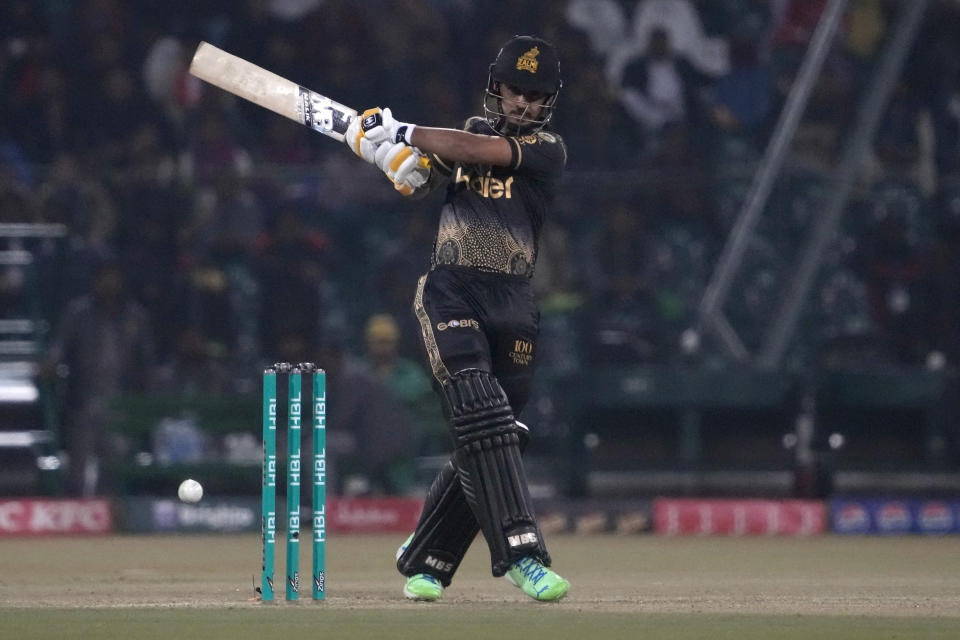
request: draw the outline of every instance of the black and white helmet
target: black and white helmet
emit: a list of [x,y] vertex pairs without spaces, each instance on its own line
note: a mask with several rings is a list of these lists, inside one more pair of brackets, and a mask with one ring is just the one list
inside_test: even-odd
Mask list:
[[559,91],[562,85],[557,50],[552,44],[538,37],[517,35],[513,37],[502,46],[495,60],[490,66],[487,86],[484,98],[484,116],[496,130],[503,133],[506,125],[506,116],[502,108],[500,86],[505,84],[525,92],[534,92],[548,96],[538,117],[525,122],[517,133],[527,134],[535,132],[547,124],[552,117]]

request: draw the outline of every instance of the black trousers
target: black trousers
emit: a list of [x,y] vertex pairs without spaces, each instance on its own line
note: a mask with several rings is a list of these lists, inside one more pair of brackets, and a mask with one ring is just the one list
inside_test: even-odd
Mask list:
[[[529,399],[534,365],[539,319],[529,278],[445,266],[436,268],[421,278],[418,284],[414,307],[438,392],[443,384],[458,372],[467,369],[478,369],[495,375],[506,394],[514,415],[518,417]],[[480,520],[467,500],[461,487],[455,458],[451,458],[440,470],[427,492],[418,526],[407,548],[398,558],[398,569],[402,575],[410,576],[423,572],[434,574],[447,587],[465,554],[480,530]],[[442,558],[449,563],[443,572],[428,562],[433,556]],[[496,568],[504,559],[491,548],[491,564]],[[549,566],[549,556],[544,552],[542,561]]]
[[495,376],[506,393],[515,416],[519,416],[529,399],[535,362],[536,342],[539,326],[539,312],[536,306],[530,279],[524,276],[482,272],[463,267],[439,266],[420,278],[417,289],[414,306],[435,384],[442,384],[454,374],[465,369],[477,369],[491,373]]

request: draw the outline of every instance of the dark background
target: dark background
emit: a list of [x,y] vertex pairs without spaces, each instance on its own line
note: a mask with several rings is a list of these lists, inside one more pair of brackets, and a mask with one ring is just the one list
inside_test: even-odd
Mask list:
[[[414,492],[447,445],[429,394],[408,377],[392,386],[371,373],[365,338],[370,316],[387,313],[399,325],[398,354],[423,368],[410,306],[417,276],[426,269],[441,195],[417,203],[405,202],[379,174],[333,142],[190,77],[185,71],[198,41],[207,41],[353,107],[389,106],[400,120],[452,128],[480,110],[488,66],[501,43],[516,33],[537,33],[559,46],[564,82],[554,127],[569,144],[569,170],[543,233],[535,281],[543,310],[537,394],[523,418],[534,428],[530,473],[545,493],[741,493],[827,495],[838,487],[953,491],[960,466],[953,374],[960,354],[958,310],[960,205],[960,6],[933,1],[891,95],[782,362],[771,370],[728,353],[712,332],[699,330],[698,309],[826,2],[815,0],[654,0],[590,2],[386,1],[221,2],[7,1],[0,8],[0,298],[5,384],[37,388],[35,400],[4,404],[4,430],[55,433],[48,454],[70,439],[78,371],[103,371],[95,359],[65,368],[47,356],[72,302],[86,295],[103,266],[118,267],[125,279],[124,301],[142,310],[151,357],[100,395],[114,409],[103,415],[101,452],[117,469],[98,491],[157,491],[182,473],[161,465],[160,419],[192,420],[178,442],[201,441],[175,462],[221,466],[223,487],[246,488],[228,469],[245,455],[243,433],[258,435],[260,369],[274,360],[316,360],[341,386],[331,392],[332,438],[342,437],[344,474],[355,473],[354,492]],[[905,3],[851,1],[722,312],[752,355],[760,349],[813,224],[826,206],[859,100]],[[376,431],[402,454],[384,478],[364,463],[359,447]],[[41,446],[31,444],[27,471],[7,477],[8,492],[60,491],[31,466]],[[673,52],[664,85],[655,84],[649,40],[661,27]],[[679,99],[656,117],[629,107],[630,89]],[[55,229],[51,238],[22,230]]]

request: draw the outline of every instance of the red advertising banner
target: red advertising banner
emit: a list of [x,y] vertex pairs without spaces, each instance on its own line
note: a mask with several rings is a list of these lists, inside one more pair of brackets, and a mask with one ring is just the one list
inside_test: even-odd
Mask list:
[[103,499],[4,499],[0,499],[0,537],[75,534],[106,534],[113,531],[113,522],[110,501]]
[[331,498],[327,505],[327,527],[332,532],[347,532],[351,533],[372,532],[406,532],[411,533],[415,530],[423,503],[417,499],[391,498],[361,498],[343,499]]
[[761,499],[741,500],[707,499],[657,499],[654,503],[654,529],[656,533],[667,535],[716,535],[721,536],[772,535],[799,536],[819,535],[824,532],[826,525],[826,511],[824,503],[817,501],[795,500],[765,500]]

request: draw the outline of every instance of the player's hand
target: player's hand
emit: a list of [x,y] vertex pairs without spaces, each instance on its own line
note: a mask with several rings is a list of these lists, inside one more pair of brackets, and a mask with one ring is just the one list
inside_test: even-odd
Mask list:
[[[344,135],[343,140],[353,152],[371,164],[374,164],[375,156],[378,147],[387,140],[383,135],[383,113],[377,106],[372,109],[368,109],[351,120]],[[386,116],[393,121],[388,108]],[[369,136],[369,130],[375,130],[373,137]]]
[[390,140],[391,142],[396,132],[396,122],[389,107],[382,109],[378,107],[374,107],[365,111],[360,119],[365,138],[378,145]]
[[429,159],[416,148],[410,146],[403,142],[384,143],[377,149],[375,163],[404,195],[408,195],[426,183],[429,178],[430,170]]
[[412,146],[411,137],[415,125],[398,121],[393,117],[390,108],[374,108],[366,111],[362,123],[365,137],[378,145],[387,142],[405,142]]

